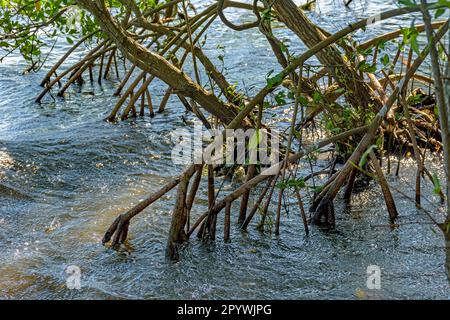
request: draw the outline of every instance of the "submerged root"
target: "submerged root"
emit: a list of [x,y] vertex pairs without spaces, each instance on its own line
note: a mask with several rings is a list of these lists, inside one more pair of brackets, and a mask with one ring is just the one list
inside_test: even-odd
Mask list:
[[104,235],[102,242],[104,245],[112,240],[111,247],[116,249],[127,240],[128,232],[130,220],[125,217],[125,215],[119,215],[109,228]]
[[[311,224],[334,228],[336,220],[334,202],[341,189],[345,186],[344,199],[349,202],[358,180],[358,176],[368,168],[360,162],[369,152],[376,179],[382,190],[392,223],[398,215],[389,185],[383,174],[382,166],[371,148],[374,144],[378,144],[380,155],[412,151],[419,166],[416,189],[416,201],[420,206],[420,178],[425,174],[431,176],[424,166],[420,148],[436,151],[443,149],[439,124],[434,113],[435,100],[432,94],[426,94],[418,89],[410,91],[409,81],[414,79],[431,86],[433,81],[417,72],[428,53],[428,47],[413,61],[412,50],[406,60],[400,48],[392,63],[386,65],[381,72],[384,78],[378,79],[369,62],[370,54],[363,56],[359,52],[373,50],[372,56],[374,67],[377,61],[380,41],[388,41],[403,35],[400,31],[392,32],[354,48],[351,33],[366,26],[369,22],[363,19],[332,35],[317,26],[290,0],[275,1],[271,12],[303,41],[309,49],[297,58],[291,56],[272,32],[272,25],[261,17],[261,11],[272,9],[255,1],[253,6],[233,1],[218,1],[200,12],[189,12],[183,0],[183,12],[178,12],[178,0],[157,7],[144,14],[138,7],[129,10],[125,20],[115,24],[110,12],[101,12],[101,8],[86,0],[79,0],[81,4],[95,16],[108,17],[103,21],[104,37],[76,63],[61,71],[61,66],[77,48],[96,33],[89,35],[79,41],[55,64],[42,81],[44,88],[36,101],[41,102],[45,95],[57,88],[59,97],[64,97],[71,86],[83,86],[87,82],[99,82],[123,75],[114,95],[118,99],[106,119],[111,122],[137,117],[171,112],[168,104],[172,96],[177,97],[183,107],[208,128],[240,129],[250,127],[258,129],[265,127],[263,113],[270,96],[274,98],[278,107],[294,105],[288,138],[284,137],[281,148],[282,158],[269,175],[259,172],[254,164],[249,165],[245,177],[238,188],[222,197],[215,187],[219,174],[212,165],[208,165],[207,187],[208,209],[193,222],[191,213],[201,183],[204,164],[191,166],[152,195],[125,213],[118,216],[104,235],[102,242],[117,248],[127,240],[131,220],[164,195],[178,186],[167,243],[166,255],[171,259],[179,260],[179,248],[195,231],[202,240],[216,241],[221,214],[223,210],[223,239],[229,243],[233,216],[232,208],[234,201],[240,201],[237,223],[240,230],[247,231],[257,212],[262,213],[258,228],[263,231],[269,223],[274,194],[278,192],[275,231],[278,236],[287,190],[294,191],[306,235],[309,230],[303,199],[307,186],[290,167],[299,165],[301,159],[333,143],[336,147],[333,158],[343,158],[343,166],[337,169],[335,161],[330,167],[328,180],[320,191],[316,188],[310,209],[313,214]],[[268,84],[252,98],[244,95],[228,82],[223,72],[215,66],[202,50],[203,35],[218,18],[234,30],[254,29],[262,33],[284,71],[266,80]],[[237,26],[228,21],[223,10],[230,5],[253,11],[255,22]],[[306,131],[321,122],[329,138],[309,143],[305,142]],[[431,26],[439,30],[434,38],[435,45],[448,30],[448,21]],[[411,9],[406,10],[394,9],[379,16],[382,20],[415,11]],[[291,102],[277,91],[282,84],[292,93]],[[395,75],[396,65],[407,61],[406,74]],[[155,79],[165,82],[164,93],[154,92]],[[317,70],[306,63],[313,55],[322,64]],[[192,79],[184,67],[192,60]],[[154,104],[156,95],[161,95],[159,106]],[[120,60],[125,61],[123,70],[117,65]],[[257,194],[256,203],[252,202],[252,192]],[[294,145],[300,147],[297,153],[293,152]],[[266,182],[266,186],[261,190],[256,188]],[[315,179],[316,173],[311,172],[311,179]],[[208,79],[205,84],[200,75]]]

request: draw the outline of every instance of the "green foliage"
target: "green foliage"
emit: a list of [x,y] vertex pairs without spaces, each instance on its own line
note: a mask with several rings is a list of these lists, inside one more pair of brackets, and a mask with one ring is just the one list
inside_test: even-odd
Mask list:
[[260,131],[261,130],[256,130],[253,136],[250,138],[248,146],[249,150],[258,150],[258,147],[259,145],[262,141],[263,136]]
[[366,61],[364,60],[359,63],[357,67],[358,69],[359,70],[363,72],[372,73],[376,72],[377,69],[376,64],[371,65]]
[[[45,48],[49,50],[53,47],[51,43],[60,39],[64,39],[70,44],[75,43],[78,39],[99,29],[98,24],[92,16],[78,5],[76,0],[0,0],[0,60],[14,51],[18,50],[26,60],[33,64],[39,62]],[[125,15],[126,9],[120,1],[116,0],[106,0],[106,6],[110,8],[115,17],[120,20]],[[166,1],[152,0],[143,0],[135,2],[143,11],[153,9],[163,4]],[[99,33],[95,36],[100,39],[103,35]]]
[[410,45],[412,49],[412,50],[418,54],[420,54],[420,50],[419,46],[418,41],[419,32],[415,26],[412,26],[408,28],[402,28],[403,42],[406,45]]
[[388,54],[385,54],[380,60],[380,61],[384,66],[388,66],[390,63],[390,58]]
[[413,0],[400,0],[398,1],[400,5],[402,5],[406,7],[412,7],[417,6],[417,3]]
[[[410,45],[414,52],[420,55],[420,50],[419,45],[417,40],[419,33],[415,27],[413,22],[411,27],[402,29],[402,32],[404,40],[404,45]],[[434,16],[436,20],[437,19],[444,15],[450,7],[450,0],[439,0],[429,4],[430,9],[436,9]],[[398,0],[399,4],[406,7],[417,7],[420,3],[415,0]]]
[[226,89],[227,91],[227,95],[233,99],[233,101],[234,101],[238,102],[242,100],[242,98],[241,94],[237,91],[237,87],[238,83],[237,82],[232,85],[231,85]]
[[62,35],[69,43],[73,43],[76,38],[92,32],[98,27],[90,15],[76,6],[76,1],[72,0],[55,0],[51,1],[37,0],[2,0],[0,3],[0,37],[1,42],[0,46],[4,51],[3,57],[7,55],[14,50],[18,50],[26,60],[32,62],[38,59],[42,53],[42,48],[48,45],[49,41],[55,40]]
[[287,104],[286,99],[286,93],[284,91],[280,91],[275,95],[275,99],[276,103],[280,106],[286,105]]
[[301,95],[298,97],[300,106],[305,107],[306,107],[309,105],[309,101],[308,98],[302,95]]
[[421,103],[423,101],[424,97],[421,93],[417,93],[419,94],[414,94],[410,95],[407,99],[407,104],[409,105],[414,106]]
[[154,9],[164,4],[162,1],[160,4],[158,0],[141,0],[143,1],[139,1],[138,6],[143,12],[148,10],[150,9]]
[[283,78],[282,74],[278,74],[272,77],[270,76],[273,74],[273,70],[272,70],[267,74],[266,78],[267,86],[270,90],[271,89],[281,84],[283,80]]
[[269,7],[261,12],[261,18],[262,20],[267,22],[270,23],[276,16],[273,11],[271,7]]

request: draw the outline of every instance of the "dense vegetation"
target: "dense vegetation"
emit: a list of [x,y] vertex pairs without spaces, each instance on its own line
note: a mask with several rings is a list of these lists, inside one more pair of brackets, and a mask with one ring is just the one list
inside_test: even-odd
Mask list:
[[[446,236],[450,237],[450,196],[449,181],[440,181],[425,166],[424,149],[443,153],[446,176],[450,175],[450,76],[448,34],[450,0],[441,0],[434,2],[406,0],[399,1],[399,8],[357,22],[332,34],[313,23],[304,12],[311,4],[300,7],[291,0],[255,1],[251,4],[225,0],[212,1],[199,10],[187,0],[160,1],[156,0],[58,0],[54,1],[24,0],[0,1],[0,45],[2,57],[18,50],[29,63],[26,72],[35,72],[44,67],[49,53],[61,36],[72,46],[47,73],[41,84],[43,89],[36,102],[55,93],[62,98],[70,86],[82,86],[85,81],[105,81],[113,75],[122,79],[115,94],[118,98],[107,119],[111,122],[147,115],[153,117],[162,112],[171,95],[177,96],[185,108],[194,115],[208,128],[233,129],[270,127],[265,122],[265,111],[275,105],[291,111],[290,131],[283,137],[281,162],[272,167],[270,175],[264,173],[259,164],[244,165],[245,179],[233,192],[222,198],[216,193],[214,182],[221,173],[220,166],[212,163],[194,164],[158,191],[116,219],[104,236],[103,242],[117,247],[127,239],[130,222],[133,218],[172,189],[178,187],[167,248],[167,256],[178,259],[178,246],[197,231],[199,238],[215,241],[218,216],[224,211],[224,240],[229,241],[233,202],[241,200],[240,211],[236,216],[239,227],[245,230],[259,212],[259,228],[271,227],[278,234],[286,195],[297,199],[306,234],[310,223],[327,227],[335,227],[334,201],[342,188],[345,201],[350,201],[356,179],[368,178],[378,181],[385,198],[390,222],[394,227],[397,211],[391,188],[384,175],[381,159],[386,158],[389,171],[391,154],[411,152],[417,164],[416,194],[410,199],[421,207],[421,180],[432,180],[436,193],[447,203],[447,221],[438,221],[433,214],[424,210]],[[239,84],[231,84],[223,73],[202,50],[206,38],[205,34],[215,20],[219,20],[233,31],[251,30],[268,40],[279,66],[261,66],[267,77],[267,85],[252,97],[238,90]],[[423,24],[412,19],[411,27],[395,30],[363,43],[355,42],[351,36],[377,22],[418,12],[423,16]],[[297,170],[302,160],[312,159],[328,145],[335,145],[333,160],[326,172],[312,173],[310,177],[298,177]],[[272,29],[281,25],[288,27],[309,49],[299,55],[292,55],[287,45],[277,38]],[[194,220],[190,215],[204,171],[208,185],[209,210]],[[157,110],[153,107],[151,85],[156,78],[167,84],[167,90]],[[253,22],[238,24],[229,20],[225,9],[230,7],[247,11]],[[323,185],[314,187],[312,199],[307,199],[308,180],[319,174],[330,177]],[[86,45],[89,49],[82,59],[68,67],[61,66],[75,52]],[[322,138],[311,141],[307,134],[317,126],[325,131]],[[424,61],[431,62],[433,78],[429,78],[420,72]],[[273,226],[267,219],[269,206],[273,200],[277,205]],[[251,206],[250,193],[258,187],[258,200]],[[420,44],[419,35],[425,34],[429,44]],[[314,56],[320,62],[320,66],[308,64]],[[304,203],[310,203],[311,217],[305,210]],[[272,71],[281,67],[279,74]]]

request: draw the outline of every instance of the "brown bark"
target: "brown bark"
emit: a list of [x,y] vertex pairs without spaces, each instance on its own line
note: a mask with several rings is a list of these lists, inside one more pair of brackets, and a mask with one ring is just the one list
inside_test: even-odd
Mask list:
[[186,240],[186,235],[184,231],[184,228],[186,220],[185,216],[187,212],[186,201],[186,195],[190,176],[186,175],[183,175],[180,182],[178,187],[176,204],[173,211],[172,220],[166,252],[167,257],[176,260],[178,259],[178,252],[177,245],[182,242]]
[[[250,195],[250,191],[247,191],[242,197],[241,203],[239,216],[238,220],[238,224],[241,225],[243,224],[246,218],[247,212],[248,203]],[[256,166],[251,164],[248,168],[246,182],[250,181],[254,176],[256,170]]]
[[378,183],[379,183],[383,193],[386,205],[388,210],[389,217],[392,224],[398,216],[398,214],[394,199],[391,192],[387,181],[385,177],[378,161],[373,151],[370,154],[371,161],[374,167],[376,174],[378,178]]
[[[447,229],[450,224],[450,96],[449,91],[445,92],[445,90],[449,90],[449,80],[448,78],[444,80],[442,76],[439,61],[439,54],[436,46],[430,43],[430,54],[432,65],[431,64],[434,81],[434,88],[436,93],[437,105],[439,112],[439,116],[444,153],[444,167],[447,179],[446,183],[447,203]],[[427,8],[427,0],[421,0],[421,5],[427,36],[430,42],[434,42],[436,37],[433,33],[430,14]],[[448,66],[446,71],[450,73]],[[447,232],[447,236],[450,235],[450,232]]]
[[228,203],[226,205],[225,215],[224,226],[224,242],[226,242],[226,243],[230,241],[230,234],[231,216],[231,205],[232,204]]
[[[317,224],[322,224],[324,216],[327,224],[334,225],[334,215],[333,202],[340,189],[353,169],[355,164],[359,163],[360,158],[374,140],[378,129],[386,115],[397,100],[399,94],[403,91],[414,74],[423,62],[429,51],[429,47],[427,47],[414,62],[409,69],[402,82],[399,83],[384,106],[379,112],[372,122],[368,131],[364,136],[355,150],[345,165],[341,170],[329,189],[323,197],[316,208],[313,222]],[[436,37],[433,38],[432,47],[445,35],[449,27],[449,22],[447,22],[439,31]]]

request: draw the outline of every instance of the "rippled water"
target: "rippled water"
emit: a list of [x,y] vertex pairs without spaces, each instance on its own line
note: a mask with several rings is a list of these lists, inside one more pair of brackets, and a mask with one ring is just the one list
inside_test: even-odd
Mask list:
[[[80,90],[72,88],[64,100],[47,98],[42,105],[35,104],[34,99],[40,90],[39,83],[46,70],[36,74],[20,75],[26,64],[13,55],[0,66],[0,298],[80,298],[84,299],[119,298],[261,298],[265,299],[350,298],[450,298],[450,293],[445,271],[445,244],[441,236],[421,211],[408,200],[398,195],[396,199],[400,214],[400,228],[392,231],[387,225],[387,214],[379,191],[376,185],[356,196],[351,208],[345,208],[337,202],[337,231],[326,232],[312,228],[310,237],[305,237],[295,205],[283,220],[280,238],[251,229],[248,235],[233,229],[232,244],[224,244],[219,240],[214,246],[206,247],[193,238],[183,251],[181,262],[174,264],[165,260],[164,253],[174,194],[169,195],[149,208],[132,222],[129,246],[117,253],[100,245],[102,234],[116,216],[159,188],[169,178],[177,175],[183,168],[173,165],[170,160],[172,144],[168,134],[183,123],[180,117],[182,108],[176,99],[171,100],[165,113],[156,117],[111,124],[102,121],[116,100],[111,97],[116,84],[114,80],[104,82],[102,86],[86,84]],[[265,82],[264,77],[276,63],[266,42],[253,32],[234,33],[217,24],[208,35],[207,53],[217,62],[216,45],[224,45],[228,77],[250,92],[258,90]],[[355,1],[351,10],[344,9],[341,1],[319,0],[315,12],[309,14],[330,32],[350,22],[394,6],[388,1]],[[413,160],[404,160],[400,178],[387,177],[393,186],[413,195]],[[366,292],[366,269],[370,264],[382,267],[382,290]],[[67,290],[65,268],[71,265],[81,266],[82,274],[82,290]],[[386,22],[358,35],[359,39],[410,23],[405,18]],[[423,187],[429,200],[424,206],[438,217],[442,217],[442,209],[437,199],[431,194],[432,186],[428,183]],[[289,40],[292,51],[301,52],[303,48],[297,39],[284,29],[278,29],[279,33]],[[200,214],[205,211],[206,192],[203,188],[193,214]],[[441,172],[438,157],[430,157],[428,166],[432,172]],[[230,17],[243,21],[247,18],[240,12],[229,11]],[[61,44],[50,57],[53,62],[65,48]],[[160,97],[166,88],[160,83],[152,89]],[[289,114],[278,114],[281,121],[289,119]]]

